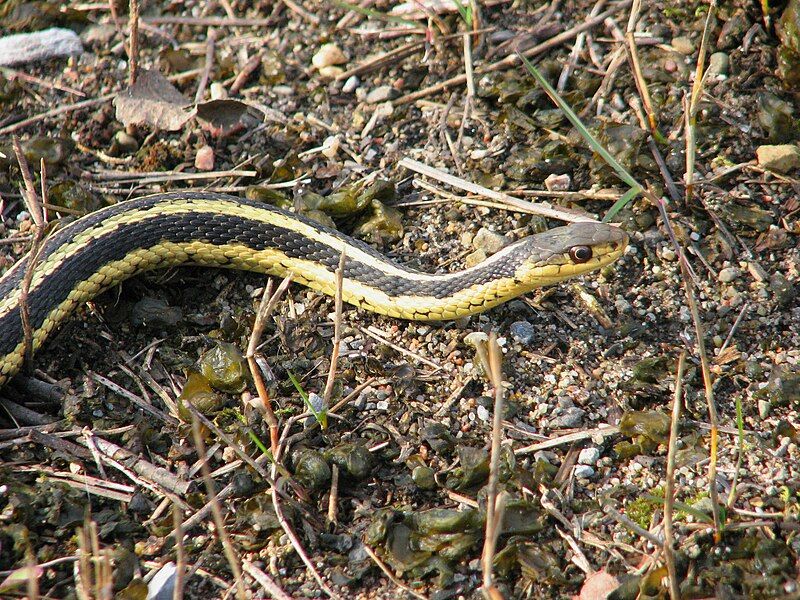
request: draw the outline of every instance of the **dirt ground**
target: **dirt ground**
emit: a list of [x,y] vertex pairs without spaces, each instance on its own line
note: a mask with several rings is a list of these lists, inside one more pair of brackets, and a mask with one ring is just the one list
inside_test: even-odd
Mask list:
[[[293,283],[266,320],[258,349],[258,371],[277,421],[278,465],[271,460],[268,412],[244,360],[266,279],[258,274],[191,268],[154,272],[131,279],[87,304],[52,336],[25,374],[0,390],[0,579],[21,574],[21,583],[0,584],[2,597],[146,597],[144,583],[171,560],[190,571],[178,585],[187,597],[479,598],[481,593],[489,475],[498,472],[502,515],[492,567],[496,598],[554,598],[799,598],[800,386],[798,77],[799,3],[654,3],[562,1],[410,2],[150,2],[141,4],[137,66],[128,59],[129,16],[127,3],[0,3],[0,35],[63,27],[80,35],[83,54],[0,68],[0,268],[10,267],[30,248],[34,226],[11,143],[17,135],[39,187],[44,158],[51,222],[149,193],[192,188],[236,194],[292,208],[366,241],[397,262],[429,272],[458,271],[512,241],[563,223],[542,217],[537,206],[585,211],[601,219],[629,187],[570,123],[516,57],[527,55],[610,154],[646,189],[612,217],[632,238],[623,258],[599,272],[519,298],[478,316],[445,323],[411,323],[344,306],[340,351],[324,430],[307,408],[324,398],[334,341],[335,301]],[[474,339],[494,331],[502,357],[502,385],[493,387]],[[504,400],[498,470],[490,469],[493,409],[499,386]],[[470,183],[517,198],[488,195]]]

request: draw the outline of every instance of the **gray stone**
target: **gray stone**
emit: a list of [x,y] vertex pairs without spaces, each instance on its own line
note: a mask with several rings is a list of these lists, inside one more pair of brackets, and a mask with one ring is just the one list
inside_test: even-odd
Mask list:
[[390,101],[400,96],[400,91],[390,85],[383,85],[371,90],[367,95],[366,102],[372,104],[377,104],[383,102]]
[[589,447],[582,450],[579,454],[578,463],[584,465],[596,465],[600,457],[600,452],[598,448],[593,447]]
[[61,28],[51,28],[45,30],[29,33],[16,34],[3,37],[0,37],[0,65],[5,66],[21,65],[57,57],[63,57],[82,54],[83,48],[80,38],[73,30]]
[[595,470],[591,466],[585,465],[576,465],[574,472],[576,478],[583,479],[588,479],[594,476]]
[[528,321],[516,321],[510,325],[509,330],[511,337],[516,341],[525,346],[530,345],[534,340],[536,331],[535,327]]
[[741,270],[737,268],[733,267],[727,267],[720,270],[718,274],[718,280],[723,283],[729,283],[737,279],[741,274]]
[[727,53],[723,52],[715,52],[709,57],[708,73],[708,77],[727,76],[730,64],[730,59]]
[[565,409],[563,414],[553,419],[552,424],[553,428],[576,428],[580,426],[586,413],[585,410],[575,407]]
[[490,255],[495,253],[509,244],[510,240],[505,236],[489,230],[489,229],[482,227],[476,234],[473,240],[473,245],[476,250],[483,250],[486,254]]

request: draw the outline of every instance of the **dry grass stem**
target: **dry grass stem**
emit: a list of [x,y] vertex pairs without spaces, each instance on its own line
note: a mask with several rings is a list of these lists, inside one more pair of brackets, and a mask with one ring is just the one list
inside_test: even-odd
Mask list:
[[719,511],[719,502],[716,482],[717,464],[718,455],[717,451],[719,431],[719,423],[713,387],[713,382],[705,342],[705,333],[701,323],[696,299],[691,286],[687,284],[688,276],[686,270],[687,260],[685,255],[682,251],[678,258],[684,278],[684,287],[690,312],[695,330],[697,349],[699,355],[709,416],[710,434],[710,456],[708,473],[709,487],[709,494],[711,501],[715,532],[715,538],[718,543],[721,539],[722,527]]
[[244,584],[240,560],[235,551],[226,531],[221,507],[216,495],[214,482],[211,476],[206,453],[205,445],[200,427],[200,422],[193,413],[192,426],[192,435],[194,443],[201,465],[202,478],[206,489],[207,496],[211,504],[211,509],[215,525],[216,533],[222,545],[224,554],[235,580],[236,590],[236,597],[240,600],[246,600],[248,596]]
[[196,105],[202,101],[209,81],[212,68],[213,68],[216,43],[216,32],[213,27],[209,27],[207,31],[206,42],[206,47],[205,58],[203,68],[196,92],[194,101]]
[[130,0],[129,5],[129,29],[130,33],[128,46],[129,68],[129,79],[128,83],[129,87],[133,86],[138,78],[139,64],[138,57],[139,59],[139,0]]
[[339,265],[335,273],[336,281],[335,307],[334,330],[334,336],[330,362],[330,366],[323,395],[323,406],[325,410],[329,407],[335,381],[336,370],[340,351],[341,339],[341,330],[343,303],[343,281],[346,258],[346,253],[343,247],[340,257]]
[[247,560],[243,560],[243,570],[249,575],[275,600],[292,600],[290,596],[283,591],[274,581],[270,576]]
[[272,488],[272,498],[276,516],[283,530],[296,552],[319,585],[321,589],[331,598],[337,599],[340,597],[329,588],[308,556],[299,539],[291,526],[286,519],[279,500],[283,479],[280,477]]
[[629,518],[625,515],[620,513],[615,509],[609,505],[605,505],[603,509],[605,513],[637,535],[645,539],[657,547],[662,547],[664,543],[663,539],[657,535],[643,528]]
[[364,545],[364,549],[373,561],[389,579],[396,586],[405,592],[420,600],[427,600],[427,597],[413,590],[396,577],[388,567],[375,553],[369,546]]
[[677,578],[677,571],[675,563],[673,527],[673,514],[675,489],[675,475],[678,429],[681,410],[686,353],[684,350],[679,357],[675,385],[667,460],[663,524],[664,524],[664,541],[663,548],[669,579],[669,588],[671,600],[680,600],[681,596]]
[[555,208],[548,204],[536,204],[519,199],[504,193],[498,192],[455,176],[407,157],[400,161],[399,166],[404,167],[410,170],[462,190],[500,201],[514,207],[529,213],[562,220],[567,222],[596,221],[593,216],[585,212],[561,208]]
[[329,523],[336,524],[338,512],[338,501],[339,479],[339,467],[335,463],[331,465],[331,485],[328,503],[327,519]]
[[[28,369],[32,369],[33,361],[33,330],[30,319],[29,292],[35,270],[43,244],[43,233],[46,222],[44,210],[37,195],[30,169],[17,136],[13,136],[12,144],[24,183],[24,187],[21,191],[22,197],[34,223],[32,244],[28,256],[28,264],[23,279],[19,301],[19,311],[23,332],[24,359]],[[46,172],[42,170],[42,189],[46,189]]]
[[186,581],[186,556],[184,542],[183,519],[182,511],[179,506],[173,504],[173,530],[176,552],[176,567],[175,582],[173,592],[173,600],[182,600]]
[[279,437],[279,425],[272,408],[270,398],[262,377],[256,358],[259,343],[266,321],[273,311],[278,302],[288,288],[291,281],[291,275],[288,275],[280,284],[274,294],[270,294],[272,287],[271,280],[267,283],[256,316],[249,342],[246,355],[249,369],[258,393],[259,398],[264,408],[264,413],[270,432],[270,446],[273,457],[277,454]]
[[689,100],[684,99],[685,138],[686,154],[685,197],[687,205],[692,197],[694,182],[694,175],[696,163],[696,134],[697,116],[700,100],[702,98],[706,74],[705,63],[708,47],[708,42],[711,30],[711,22],[716,9],[716,0],[711,0],[702,36],[691,94]]
[[502,351],[498,345],[496,332],[492,331],[489,336],[488,344],[487,373],[494,389],[493,424],[492,430],[489,481],[487,487],[486,530],[482,555],[483,590],[484,596],[491,597],[491,591],[494,587],[492,570],[497,540],[501,532],[502,516],[506,499],[506,494],[498,494],[502,428],[502,417],[504,409],[504,393],[502,371]]

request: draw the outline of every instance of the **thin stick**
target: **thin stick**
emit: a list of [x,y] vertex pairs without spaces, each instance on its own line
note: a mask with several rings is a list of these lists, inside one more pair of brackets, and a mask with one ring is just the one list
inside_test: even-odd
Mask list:
[[173,503],[173,511],[174,537],[176,549],[176,567],[175,582],[173,592],[173,600],[182,600],[184,593],[186,570],[186,557],[184,543],[183,518],[180,507]]
[[681,596],[678,584],[674,553],[673,518],[675,475],[678,427],[681,409],[686,352],[682,351],[679,357],[676,378],[667,460],[663,522],[664,526],[664,542],[663,547],[669,579],[669,587],[671,600],[680,600]]
[[396,586],[419,600],[427,600],[427,597],[416,592],[411,588],[407,586],[395,576],[392,572],[374,552],[368,545],[363,545],[364,549],[373,561]]
[[207,459],[205,446],[200,429],[200,422],[193,413],[192,424],[192,434],[196,450],[201,463],[201,471],[208,498],[211,503],[211,508],[217,534],[222,545],[224,554],[233,574],[237,588],[236,596],[240,600],[245,600],[247,597],[239,558],[236,554],[226,531],[221,509],[216,494]]
[[267,593],[275,600],[292,600],[290,596],[289,596],[264,572],[249,561],[245,560],[243,562],[243,570],[255,579],[258,584],[262,586]]
[[329,371],[323,395],[323,409],[326,410],[329,406],[335,380],[336,369],[340,352],[343,293],[343,279],[346,257],[346,252],[344,246],[341,252],[339,264],[338,268],[335,274],[336,280],[335,310],[334,329],[334,338]]
[[504,496],[498,497],[499,468],[501,449],[502,421],[502,415],[504,407],[504,394],[501,362],[502,352],[497,342],[497,333],[493,331],[489,334],[488,347],[488,374],[494,389],[494,407],[489,478],[487,489],[486,529],[482,557],[483,586],[482,591],[486,597],[492,597],[494,587],[492,569],[495,553],[497,540],[501,529],[502,515],[504,504]]
[[276,516],[280,524],[290,541],[292,545],[323,591],[332,598],[340,598],[327,585],[309,558],[292,528],[286,519],[282,510],[279,500],[279,487],[282,482],[282,478],[277,480],[276,485],[272,487],[272,498]]
[[[44,212],[37,196],[30,171],[18,138],[13,136],[12,143],[25,186],[22,195],[26,206],[34,222],[34,228],[33,239],[28,256],[28,263],[23,280],[19,299],[20,313],[20,319],[23,331],[24,356],[26,364],[31,368],[33,353],[33,330],[30,320],[30,309],[28,301],[30,288],[42,245],[42,239],[45,223]],[[45,186],[44,177],[44,171],[42,185]]]
[[610,516],[615,520],[632,531],[632,532],[649,541],[654,545],[659,547],[663,546],[664,542],[662,538],[643,528],[626,516],[620,513],[609,505],[603,507],[604,512]]
[[685,188],[685,200],[687,205],[691,199],[693,191],[696,150],[696,136],[697,114],[705,80],[705,61],[710,33],[711,20],[716,10],[716,0],[711,0],[702,36],[697,62],[695,76],[689,101],[684,100],[686,157]]
[[331,465],[331,486],[328,503],[328,508],[327,519],[330,524],[335,524],[337,520],[338,508],[339,471],[338,467],[335,463]]
[[195,98],[195,102],[196,104],[201,102],[210,77],[210,74],[213,67],[216,37],[216,33],[214,28],[210,27],[207,32],[206,43],[206,48],[205,59],[203,69],[196,93]]
[[546,203],[533,203],[522,200],[501,192],[498,192],[447,173],[410,158],[406,157],[401,160],[399,165],[413,171],[437,180],[448,185],[476,194],[491,198],[518,208],[527,212],[570,222],[597,222],[589,213],[561,208],[557,209]]
[[246,356],[249,368],[260,399],[264,408],[266,420],[270,430],[270,447],[273,457],[277,455],[279,436],[279,425],[271,406],[269,394],[264,383],[255,357],[266,320],[272,312],[278,301],[288,287],[291,281],[291,275],[288,275],[281,283],[275,293],[270,296],[271,286],[271,281],[267,284],[258,310],[248,346]]
[[692,287],[688,283],[688,272],[686,266],[688,262],[681,248],[679,256],[679,262],[684,280],[684,287],[691,316],[694,324],[697,348],[700,359],[709,416],[710,434],[710,457],[708,475],[710,489],[709,492],[715,529],[715,539],[718,544],[722,534],[716,485],[717,453],[719,430],[719,423],[713,388],[713,384],[705,342],[705,334],[700,319],[696,300]]
[[129,65],[129,88],[134,85],[138,76],[139,67],[138,65],[139,43],[139,0],[130,0],[129,5],[129,28],[130,32],[128,49]]

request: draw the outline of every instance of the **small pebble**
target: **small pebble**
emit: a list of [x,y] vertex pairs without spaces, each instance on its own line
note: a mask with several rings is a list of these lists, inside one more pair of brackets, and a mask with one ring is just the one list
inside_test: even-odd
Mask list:
[[335,43],[329,43],[324,45],[312,56],[312,65],[319,70],[325,67],[347,63],[347,59],[340,48]]
[[197,152],[195,158],[195,168],[202,171],[210,171],[214,169],[214,152],[212,147],[208,145],[203,145]]
[[552,191],[568,191],[571,186],[571,177],[567,174],[550,174],[544,181],[547,190]]
[[479,405],[477,408],[476,413],[477,411],[477,416],[481,421],[488,422],[489,420],[489,412],[486,407]]
[[360,81],[358,77],[352,74],[345,82],[342,88],[342,93],[350,93],[354,92],[359,85]]
[[393,100],[400,96],[400,92],[394,87],[387,85],[383,85],[371,90],[366,97],[366,102],[370,104],[376,104]]
[[473,245],[476,250],[482,250],[489,255],[493,254],[508,245],[510,241],[507,237],[503,235],[482,227],[478,231],[473,239]]
[[586,413],[584,410],[576,407],[566,409],[558,418],[553,419],[552,426],[555,428],[575,428],[580,426]]
[[675,252],[672,248],[668,247],[663,249],[662,254],[662,259],[670,262],[675,261],[677,257]]
[[509,331],[512,338],[524,346],[530,345],[534,340],[536,331],[535,327],[528,321],[516,321],[509,326]]
[[723,52],[716,52],[710,55],[707,73],[708,73],[708,77],[724,77],[728,74],[730,63],[730,59],[727,53]]
[[593,447],[589,447],[582,450],[579,454],[578,463],[584,465],[596,465],[600,457],[600,452],[598,448]]
[[729,283],[737,279],[741,274],[741,270],[737,268],[733,267],[728,267],[720,270],[718,276],[718,280],[723,283]]
[[765,419],[767,418],[770,412],[771,408],[771,402],[767,400],[758,400],[758,411],[760,418]]
[[388,411],[389,407],[389,401],[387,400],[383,400],[376,403],[376,409],[382,411]]
[[672,47],[678,52],[684,55],[690,55],[694,53],[695,47],[693,42],[687,37],[683,36],[679,36],[672,39]]
[[761,145],[756,150],[756,156],[759,165],[768,170],[778,173],[787,173],[800,167],[800,148],[792,144],[781,144],[779,145]]
[[588,479],[594,476],[595,470],[591,466],[585,465],[576,465],[574,472],[576,478],[583,479]]

